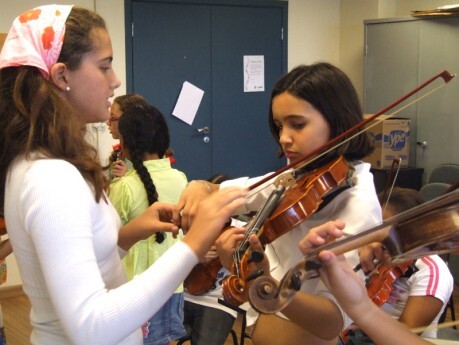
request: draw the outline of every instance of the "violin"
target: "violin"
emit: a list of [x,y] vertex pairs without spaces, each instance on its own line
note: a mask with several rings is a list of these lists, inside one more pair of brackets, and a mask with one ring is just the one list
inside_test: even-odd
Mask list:
[[394,265],[381,265],[376,268],[370,275],[366,280],[365,286],[366,285],[368,297],[378,306],[380,306],[387,302],[393,289],[393,285],[396,280],[401,277],[405,275],[408,270],[413,267],[414,262],[415,261],[411,260],[406,262]]
[[[339,157],[321,167],[308,172],[293,184],[294,176],[288,177],[289,186],[282,185],[288,192],[278,191],[278,198],[282,197],[275,208],[268,216],[256,234],[262,244],[268,244],[287,232],[314,214],[323,202],[324,197],[339,186],[347,179],[350,169],[343,157]],[[224,280],[222,286],[224,299],[233,305],[238,306],[248,300],[248,290],[251,280],[262,274],[260,270],[253,274],[248,266],[253,260],[249,247],[248,240],[252,233],[246,233],[245,239],[241,243],[233,256],[233,262],[230,275]],[[290,217],[285,217],[286,213]]]
[[[198,296],[204,294],[212,288],[217,277],[218,273],[223,266],[220,261],[219,257],[218,257],[206,263],[200,263],[195,265],[184,281],[183,285],[186,292],[192,295]],[[230,229],[235,227],[230,226],[224,228],[222,232]]]
[[[184,281],[184,287],[188,293],[195,295],[201,295],[209,290],[213,285],[219,271],[223,267],[218,257],[208,263],[201,263],[196,265]],[[248,240],[251,235],[258,233],[263,223],[271,213],[278,203],[285,190],[284,186],[278,186],[272,193],[255,215],[245,226],[245,238],[239,245],[233,256],[234,260],[237,261],[241,260],[241,256],[246,252],[249,246]],[[231,289],[239,283],[234,280],[234,278],[230,278],[231,282],[231,287],[225,287],[228,276],[223,282],[223,289]],[[234,277],[242,275],[238,270],[240,266],[235,266],[234,263],[231,272]],[[223,231],[233,228],[234,227],[226,227]],[[242,290],[238,287],[235,287],[238,291]],[[244,261],[249,260],[244,257]],[[231,298],[229,294],[227,298]],[[233,305],[240,305],[241,303]]]
[[259,277],[252,282],[249,292],[249,300],[252,306],[259,312],[268,314],[278,312],[288,305],[296,292],[300,290],[302,282],[307,279],[317,278],[319,275],[318,271],[321,265],[317,255],[323,250],[331,250],[336,255],[340,255],[373,242],[382,243],[386,248],[394,264],[402,263],[407,261],[434,254],[447,253],[459,249],[459,191],[454,191],[387,219],[381,224],[352,236],[325,245],[315,249],[300,262],[290,269],[279,282],[268,276]]

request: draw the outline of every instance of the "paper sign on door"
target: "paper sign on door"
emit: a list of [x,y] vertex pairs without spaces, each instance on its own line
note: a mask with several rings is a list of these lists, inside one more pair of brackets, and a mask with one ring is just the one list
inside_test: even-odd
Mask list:
[[244,81],[244,92],[261,92],[265,90],[264,73],[264,55],[257,55],[253,56],[243,56]]
[[183,84],[178,100],[172,113],[175,116],[190,125],[192,125],[193,122],[204,94],[204,91],[195,86],[189,82],[185,81]]

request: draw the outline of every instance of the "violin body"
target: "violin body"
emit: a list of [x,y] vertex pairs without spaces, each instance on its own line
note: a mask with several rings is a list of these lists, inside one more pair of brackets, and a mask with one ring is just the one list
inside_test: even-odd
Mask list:
[[[195,266],[184,281],[184,289],[189,293],[193,295],[201,295],[210,290],[212,287],[217,277],[218,272],[222,267],[222,265],[218,257],[206,263],[200,263]],[[235,227],[229,226],[223,229],[222,232]]]
[[184,281],[184,287],[187,292],[193,295],[201,295],[205,293],[211,289],[214,283],[217,278],[218,273],[222,267],[222,265],[218,257],[208,263],[200,263],[195,266],[187,277]]
[[263,230],[259,236],[260,240],[263,244],[268,244],[272,242],[277,238],[286,233],[309,218],[312,214],[316,212],[323,201],[324,196],[345,181],[349,173],[349,167],[343,156],[339,157],[316,169],[304,175],[292,186],[286,191],[283,198],[275,210],[263,225]]
[[367,293],[369,297],[376,305],[380,306],[387,302],[390,296],[391,292],[393,288],[393,284],[396,280],[404,275],[413,264],[415,262],[410,260],[410,261],[403,263],[395,265],[381,265],[367,278],[366,283]]

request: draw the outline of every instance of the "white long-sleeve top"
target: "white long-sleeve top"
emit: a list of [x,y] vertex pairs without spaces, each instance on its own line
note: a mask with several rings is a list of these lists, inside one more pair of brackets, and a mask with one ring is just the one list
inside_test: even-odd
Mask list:
[[146,271],[128,283],[121,263],[120,252],[117,244],[120,221],[116,211],[109,201],[96,202],[91,188],[74,166],[62,160],[46,159],[31,161],[22,158],[16,160],[10,169],[6,184],[5,213],[7,228],[23,281],[24,290],[31,302],[32,344],[54,345],[73,344],[142,344],[141,325],[151,317],[173,293],[198,261],[197,257],[185,243],[177,243]]
[[[301,261],[304,257],[299,248],[299,241],[313,228],[331,220],[339,219],[345,222],[346,226],[343,232],[347,235],[353,235],[381,223],[382,218],[380,205],[378,201],[373,181],[373,177],[370,171],[370,164],[358,162],[354,167],[354,171],[348,182],[353,186],[343,191],[324,207],[296,227],[276,239],[270,244],[266,246],[266,253],[270,262],[271,275],[280,282],[289,269]],[[242,214],[257,210],[275,187],[268,182],[250,192],[245,205],[237,211]],[[317,278],[304,281],[301,287],[301,291],[327,297],[336,303],[335,299],[320,280]],[[221,188],[233,185],[244,187],[252,185],[262,178],[242,178],[235,180],[226,181],[221,184]],[[359,264],[358,252],[354,250],[344,255],[351,266]],[[342,310],[345,328],[352,322]],[[278,316],[286,317],[279,312]]]

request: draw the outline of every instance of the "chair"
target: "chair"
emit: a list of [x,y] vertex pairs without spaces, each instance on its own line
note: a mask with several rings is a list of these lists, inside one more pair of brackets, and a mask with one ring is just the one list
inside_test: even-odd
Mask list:
[[444,194],[449,189],[451,185],[446,183],[436,182],[430,183],[430,182],[421,187],[419,191],[423,198],[427,201],[434,199]]
[[218,299],[218,303],[236,311],[237,311],[238,314],[242,316],[241,324],[241,328],[240,339],[239,344],[238,344],[237,339],[237,338],[233,329],[230,331],[232,332],[234,345],[239,345],[244,345],[245,338],[251,339],[251,335],[246,332],[247,323],[246,316],[247,311],[246,310],[239,307],[236,307],[230,304],[223,299]]
[[428,183],[421,187],[420,192],[423,197],[428,201],[433,199],[442,195],[447,191],[449,187],[459,182],[459,164],[446,163],[438,166],[433,169],[428,179]]
[[[181,345],[188,341],[191,343],[191,329],[190,329],[186,327],[185,326],[187,334],[183,337],[178,340],[176,344],[177,345]],[[230,333],[232,337],[234,345],[238,345],[238,341],[236,333],[232,328],[230,332]],[[242,345],[244,344],[242,343],[241,343]]]
[[[448,164],[442,164],[434,168],[429,178],[428,183],[421,187],[420,191],[419,191],[426,201],[434,199],[446,193],[448,189],[459,182],[459,165],[447,163]],[[451,254],[440,255],[447,264],[454,279],[454,284],[455,286],[459,285],[459,255]],[[456,321],[453,294],[451,294],[450,298],[440,318],[439,322],[443,322],[449,309],[452,321]],[[456,332],[456,327],[455,325],[451,331]]]
[[447,164],[442,164],[434,168],[429,178],[429,183],[440,183],[453,184],[459,181],[459,165],[457,164],[445,163]]
[[[243,308],[236,307],[228,303],[222,299],[218,299],[218,303],[219,303],[231,309],[235,310],[238,314],[242,316],[241,325],[241,332],[239,341],[235,330],[231,328],[230,332],[234,345],[244,345],[245,338],[251,339],[250,335],[246,333],[247,322],[246,319],[246,310],[242,309]],[[187,334],[183,337],[178,340],[176,345],[181,345],[188,341],[191,343],[191,329],[185,327]]]

